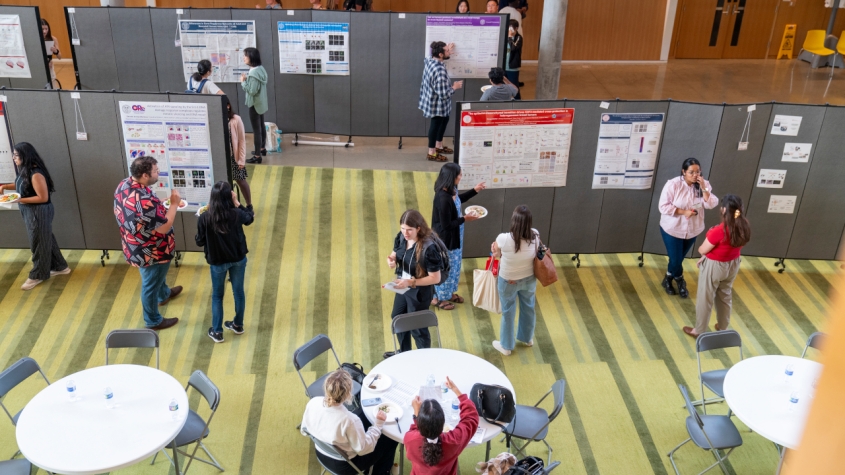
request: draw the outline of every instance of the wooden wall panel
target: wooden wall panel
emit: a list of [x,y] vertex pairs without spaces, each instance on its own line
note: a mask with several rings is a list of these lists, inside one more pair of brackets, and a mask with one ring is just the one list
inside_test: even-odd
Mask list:
[[[613,22],[609,32],[607,27],[601,27],[602,23],[593,24],[593,38],[606,36],[612,34],[612,43],[610,53],[601,59],[622,60],[659,60],[661,51],[666,8],[666,2],[657,0],[634,2],[626,0],[616,0],[613,12]],[[568,18],[567,25],[572,24]]]
[[568,9],[564,41],[563,60],[598,60],[609,59],[613,53],[613,14],[617,0],[570,0]]

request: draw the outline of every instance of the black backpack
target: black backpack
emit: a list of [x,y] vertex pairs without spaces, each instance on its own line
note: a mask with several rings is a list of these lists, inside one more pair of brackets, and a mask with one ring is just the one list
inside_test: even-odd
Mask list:
[[200,94],[207,80],[208,79],[202,79],[198,85],[196,89],[193,89],[193,79],[189,77],[189,89],[186,90],[185,93],[190,94]]
[[545,475],[544,463],[541,458],[533,456],[529,456],[520,460],[503,475]]

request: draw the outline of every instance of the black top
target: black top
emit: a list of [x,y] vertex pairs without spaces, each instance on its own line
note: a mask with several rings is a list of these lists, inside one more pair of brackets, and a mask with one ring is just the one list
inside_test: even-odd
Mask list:
[[[410,249],[406,249],[408,243],[400,231],[397,235],[394,241],[394,251],[396,254],[396,275],[401,277],[403,271],[418,279],[426,276],[417,274],[416,246],[420,243],[415,243]],[[432,242],[426,247],[422,256],[423,258],[422,267],[428,274],[444,270],[444,264],[436,245]]]
[[[454,250],[460,248],[460,225],[465,222],[464,217],[459,217],[454,201],[454,196],[448,192],[443,190],[438,190],[434,198],[432,222],[432,228],[438,235],[444,243],[448,250]],[[462,204],[478,194],[474,188],[458,195]]]
[[508,41],[510,45],[509,58],[507,69],[516,69],[521,67],[521,53],[523,42],[523,37],[518,33],[512,37],[508,37]]
[[195,239],[197,245],[204,247],[206,261],[211,265],[216,265],[239,262],[244,259],[248,251],[243,226],[252,224],[254,217],[254,213],[242,205],[231,212],[227,226],[227,231],[224,235],[216,232],[211,221],[211,216],[209,212],[203,213],[198,220],[198,229]]
[[[32,184],[32,178],[37,174],[43,174],[40,168],[34,168],[31,173],[29,185],[25,188],[23,182],[23,177],[20,172],[16,178],[15,183],[16,191],[21,194],[21,198],[35,197],[37,195]],[[33,205],[47,204],[51,203],[50,192],[48,188],[47,196],[48,198],[46,202],[42,203],[28,204]]]

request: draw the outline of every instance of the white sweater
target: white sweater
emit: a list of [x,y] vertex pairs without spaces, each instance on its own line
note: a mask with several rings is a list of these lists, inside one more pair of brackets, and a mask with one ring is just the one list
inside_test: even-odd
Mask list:
[[[328,407],[324,404],[324,397],[315,397],[308,402],[303,417],[301,427],[316,438],[325,443],[334,445],[345,452],[348,457],[353,458],[358,455],[364,455],[372,452],[382,431],[383,421],[378,421],[365,432],[360,418],[346,409],[343,405]],[[323,453],[327,456],[331,455]]]

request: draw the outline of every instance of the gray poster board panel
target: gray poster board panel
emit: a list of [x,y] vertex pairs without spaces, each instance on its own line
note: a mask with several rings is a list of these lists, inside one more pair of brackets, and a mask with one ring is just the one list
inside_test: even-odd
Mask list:
[[[657,184],[653,183],[650,189],[640,190],[608,189],[604,191],[596,248],[596,253],[615,252],[641,252],[643,247],[653,191]],[[616,113],[667,113],[669,103],[664,101],[632,102],[618,101],[616,109]],[[665,136],[666,126],[668,117],[664,115],[663,132],[661,136],[661,144]],[[595,163],[595,149],[592,156]]]
[[[275,68],[271,76],[274,80],[276,111],[276,125],[286,133],[302,133],[315,132],[315,110],[314,97],[315,91],[314,76],[297,74],[281,74],[277,59]],[[289,10],[273,10],[271,14],[272,20],[273,53],[278,59],[278,22],[312,22],[312,10],[292,10],[294,15],[288,15]],[[243,117],[245,124],[249,122],[248,114],[244,113]]]
[[[10,208],[4,206],[0,208],[0,229],[4,229],[0,236],[0,248],[11,248],[26,249],[30,248],[27,231],[21,214],[19,210]],[[4,121],[9,130],[0,130],[1,134],[9,134],[9,139],[10,143],[14,144],[14,137],[11,136],[11,123],[12,119],[8,114],[4,114],[5,116]],[[7,156],[3,157],[3,160],[14,161],[10,152]]]
[[[31,73],[31,78],[2,78],[9,81],[8,86],[16,88],[42,89],[51,82],[51,77],[47,66],[45,48],[40,21],[39,7],[15,6],[0,6],[0,14],[7,15],[19,15],[25,50]],[[51,26],[54,30],[60,26]]]
[[504,205],[506,193],[506,189],[486,189],[467,202],[468,205],[477,205],[482,206],[488,210],[488,215],[483,218],[465,224],[463,250],[463,258],[469,258],[490,256],[490,245],[502,231],[502,224]]
[[463,84],[464,94],[463,96],[465,101],[480,101],[482,94],[481,87],[491,85],[490,79],[471,78],[473,79],[465,79]]
[[[837,253],[845,226],[845,195],[842,191],[845,180],[845,161],[842,154],[845,145],[842,132],[845,128],[845,108],[829,106],[826,111],[818,141],[812,152],[812,161],[800,205],[796,213],[796,217],[788,250],[786,257],[801,259],[836,259]],[[787,179],[791,178],[788,173]]]
[[427,135],[427,122],[418,108],[421,81],[424,68],[425,48],[425,14],[404,13],[400,19],[397,13],[390,13],[390,75],[389,98],[389,126],[388,131],[390,136],[407,136],[414,137]]
[[[793,195],[798,197],[794,209],[800,209],[801,199],[815,150],[810,151],[809,163],[782,162],[785,143],[812,143],[814,150],[817,142],[826,110],[825,106],[775,104],[768,126],[771,130],[776,115],[803,116],[797,136],[788,136],[767,134],[755,178],[754,187],[747,208],[748,218],[752,225],[753,235],[767,237],[763,239],[752,239],[743,249],[743,255],[785,257],[787,252],[796,216],[795,212],[790,214],[778,213],[767,213],[771,195]],[[787,171],[782,188],[760,188],[756,183],[761,169],[778,169]]]
[[[351,128],[351,83],[350,76],[325,76],[319,75],[314,77],[314,92],[315,130],[325,133],[349,135]],[[327,22],[350,23],[350,13],[343,11],[312,11],[312,22]],[[370,54],[378,54],[375,50]]]
[[86,249],[78,201],[78,195],[67,142],[58,91],[30,90],[9,90],[4,93],[7,97],[6,106],[8,110],[12,133],[12,143],[27,142],[33,145],[46,164],[54,182],[56,191],[50,195],[54,207],[53,232],[61,249]]
[[[260,52],[263,65],[268,75],[267,92],[268,110],[264,115],[265,122],[276,123],[277,119],[275,84],[275,76],[278,72],[278,46],[273,41],[273,31],[276,26],[270,15],[261,10],[251,9],[231,9],[232,20],[255,20],[256,47]],[[232,85],[234,89],[233,95],[228,95],[236,112],[243,120],[246,131],[252,133],[252,128],[245,103],[245,93],[239,83],[226,83]],[[239,62],[243,58],[238,58]]]
[[[449,122],[444,133],[444,137],[454,137],[455,129],[452,125],[457,123],[458,111],[458,103],[464,100],[465,89],[461,88],[454,91],[451,103],[451,109],[449,118]],[[424,124],[424,128],[421,136],[427,136],[430,128],[431,119],[426,118]],[[422,116],[422,111],[418,109],[418,113]]]
[[[525,204],[531,212],[533,227],[538,231],[543,242],[549,245],[551,224],[553,217],[554,195],[557,188],[547,187],[549,188],[506,188],[505,199],[502,210],[501,227],[501,232],[509,232],[511,218],[516,207]],[[496,237],[492,236],[490,242]]]
[[[82,89],[95,90],[121,90],[115,56],[115,50],[109,14],[109,8],[100,8],[76,7],[73,16],[80,40],[80,45],[72,46],[75,63],[79,74],[78,78]],[[66,15],[70,15],[66,10]]]
[[178,38],[178,19],[190,19],[189,10],[184,10],[189,14],[177,15],[176,9],[150,8],[150,17],[154,45],[156,66],[158,77],[158,91],[180,92],[186,90],[186,85],[183,73],[183,66],[180,47],[176,46],[175,42]]
[[148,91],[159,92],[158,78],[150,15],[150,9],[144,8],[108,8],[113,38],[114,53],[117,66],[120,89],[126,91]]
[[385,14],[351,15],[350,28],[350,75],[352,95],[350,103],[351,135],[388,136],[389,119],[390,52],[390,14]]
[[[701,164],[702,177],[708,178],[711,169],[724,106],[715,105],[675,102],[670,102],[662,146],[658,160],[643,252],[658,254],[666,254],[660,231],[661,214],[658,207],[662,190],[668,180],[680,176],[683,162],[690,157],[696,158]],[[714,212],[705,211],[705,216]]]
[[[232,9],[227,8],[225,9],[189,8],[191,9],[185,9],[186,14],[190,15],[189,19],[194,20],[232,20]],[[183,15],[183,19],[186,19]]]

